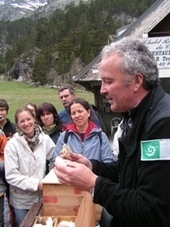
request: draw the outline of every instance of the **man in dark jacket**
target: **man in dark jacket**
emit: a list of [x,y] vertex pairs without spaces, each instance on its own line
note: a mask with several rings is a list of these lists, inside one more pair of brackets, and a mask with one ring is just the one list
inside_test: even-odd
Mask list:
[[93,194],[93,202],[99,204],[104,207],[113,217],[111,226],[116,227],[153,227],[157,226],[166,227],[170,227],[170,96],[165,93],[159,82],[157,65],[151,53],[141,41],[126,38],[109,45],[104,48],[102,52],[102,57],[99,69],[100,77],[102,81],[101,92],[109,101],[111,110],[123,113],[124,119],[121,126],[124,131],[122,136],[119,139],[119,153],[117,162],[109,163],[104,163],[94,160],[87,160],[82,156],[71,153],[70,156],[73,161],[68,167],[60,166],[56,166],[55,171],[60,181],[80,189],[85,190]]
[[16,127],[15,123],[11,122],[7,117],[9,109],[9,106],[7,102],[4,98],[0,98],[0,129],[2,129],[2,130],[5,134],[7,139],[9,140],[13,135],[16,131]]

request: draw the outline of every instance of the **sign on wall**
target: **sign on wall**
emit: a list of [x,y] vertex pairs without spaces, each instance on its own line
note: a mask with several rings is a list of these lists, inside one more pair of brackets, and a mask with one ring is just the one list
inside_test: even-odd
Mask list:
[[158,68],[162,69],[165,68],[170,68],[170,37],[166,36],[167,37],[156,37],[143,39],[143,40],[145,44],[149,49],[152,53],[154,57],[157,62]]

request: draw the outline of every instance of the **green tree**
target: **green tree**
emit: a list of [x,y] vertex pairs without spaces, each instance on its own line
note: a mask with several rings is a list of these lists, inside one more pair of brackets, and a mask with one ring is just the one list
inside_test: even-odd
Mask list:
[[11,69],[10,68],[13,64],[15,60],[15,59],[17,56],[16,46],[15,45],[10,49],[8,49],[5,55],[5,59],[4,60],[6,67],[7,70]]
[[44,54],[40,53],[36,56],[35,60],[33,70],[32,80],[35,82],[39,82],[41,85],[45,85],[47,83],[47,79],[46,74],[48,70],[46,56]]

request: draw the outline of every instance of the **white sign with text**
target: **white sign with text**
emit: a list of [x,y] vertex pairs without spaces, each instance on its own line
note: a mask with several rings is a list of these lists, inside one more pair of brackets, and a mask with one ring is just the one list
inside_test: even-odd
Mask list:
[[168,36],[166,37],[161,37],[149,38],[143,39],[143,40],[145,44],[149,49],[152,53],[154,57],[157,62],[158,68],[170,68],[170,37]]

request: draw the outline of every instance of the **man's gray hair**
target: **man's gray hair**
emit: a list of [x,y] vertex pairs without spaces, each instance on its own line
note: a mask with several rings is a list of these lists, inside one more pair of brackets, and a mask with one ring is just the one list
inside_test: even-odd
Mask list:
[[144,79],[143,82],[143,86],[146,90],[150,90],[151,89],[159,84],[159,80],[157,64],[152,54],[146,46],[142,41],[142,40],[137,39],[133,39],[129,37],[127,37],[112,43],[111,44],[104,47],[101,53],[101,57],[109,56],[116,53],[116,54],[122,58],[122,61],[121,68],[127,77],[127,81],[131,81],[132,77],[138,73],[142,74]]

